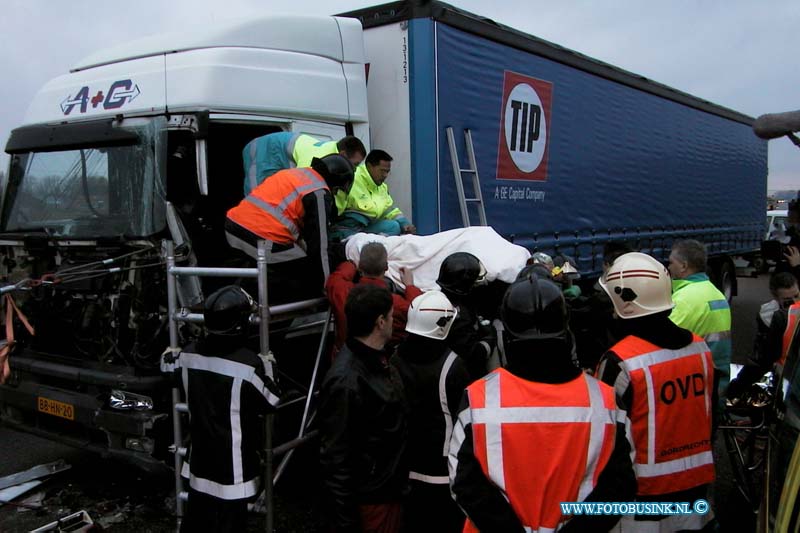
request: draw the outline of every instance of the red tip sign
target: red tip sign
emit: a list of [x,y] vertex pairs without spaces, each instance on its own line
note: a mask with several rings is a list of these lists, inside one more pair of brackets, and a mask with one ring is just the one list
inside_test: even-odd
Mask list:
[[500,140],[498,144],[497,179],[506,180],[518,180],[547,181],[547,166],[551,121],[552,83],[508,71],[504,72],[503,105],[501,115]]

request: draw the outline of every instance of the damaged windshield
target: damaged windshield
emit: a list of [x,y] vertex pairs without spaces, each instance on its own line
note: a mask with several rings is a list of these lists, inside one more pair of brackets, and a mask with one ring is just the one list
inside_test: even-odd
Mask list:
[[43,231],[54,237],[85,238],[114,237],[141,237],[155,234],[164,227],[166,124],[165,118],[126,120],[120,127],[134,134],[130,144],[121,146],[91,146],[91,140],[79,148],[60,151],[34,151],[16,154],[12,158],[2,220],[2,232],[27,231]]

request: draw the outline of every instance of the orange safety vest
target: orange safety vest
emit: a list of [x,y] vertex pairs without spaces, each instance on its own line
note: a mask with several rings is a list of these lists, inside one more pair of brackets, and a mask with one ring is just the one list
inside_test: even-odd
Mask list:
[[787,325],[783,335],[781,352],[780,357],[774,366],[773,372],[777,389],[776,396],[781,405],[789,389],[789,383],[788,379],[784,377],[784,368],[786,365],[787,358],[798,328],[798,324],[800,324],[800,302],[791,305],[788,310]]
[[784,367],[792,340],[793,339],[800,320],[800,302],[792,304],[788,311],[788,319],[786,328],[783,336],[781,356],[777,363],[780,367]]
[[[524,380],[500,368],[467,387],[475,455],[484,473],[504,494],[522,523],[528,530],[539,531],[555,530],[566,519],[561,513],[560,502],[582,501],[591,493],[614,448],[617,420],[624,421],[625,412],[617,409],[613,388],[583,373],[570,382],[562,384],[546,384]],[[478,532],[477,528],[468,519],[463,532]]]
[[713,361],[710,350],[701,337],[693,334],[693,342],[686,347],[676,350],[664,349],[635,336],[628,336],[610,349],[622,359],[621,366],[630,378],[633,396],[628,416],[631,421],[633,441],[635,450],[634,468],[638,483],[638,495],[656,495],[679,491],[710,483],[715,478],[711,441],[713,377]]
[[274,243],[289,244],[296,242],[299,238],[305,213],[302,202],[302,197],[317,190],[323,189],[330,190],[324,180],[310,168],[296,168],[279,171],[259,185],[237,205],[227,212],[227,218],[257,235]]

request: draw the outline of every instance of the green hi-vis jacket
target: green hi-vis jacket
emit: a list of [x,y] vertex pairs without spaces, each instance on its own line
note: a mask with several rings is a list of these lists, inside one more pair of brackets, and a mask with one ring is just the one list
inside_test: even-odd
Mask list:
[[245,176],[243,191],[245,198],[266,179],[281,170],[296,167],[302,168],[310,166],[311,160],[315,157],[320,158],[330,154],[338,153],[336,141],[320,141],[308,135],[288,132],[275,132],[257,138],[248,143],[242,152]]
[[302,134],[294,138],[292,149],[292,157],[295,163],[298,168],[310,167],[313,157],[321,158],[327,155],[339,153],[336,141],[320,141],[308,135]]
[[695,273],[682,280],[673,280],[672,285],[673,292],[672,296],[675,306],[669,318],[678,326],[687,329],[704,338],[711,350],[715,366],[724,376],[728,376],[732,350],[731,335],[731,314],[729,304],[725,297],[713,284],[705,273]]
[[364,217],[371,223],[381,220],[397,220],[403,228],[410,223],[403,215],[400,209],[396,207],[385,182],[379,186],[375,184],[367,169],[365,164],[360,164],[356,169],[352,188],[346,196],[341,190],[336,196],[336,204],[339,215],[354,215],[358,218]]

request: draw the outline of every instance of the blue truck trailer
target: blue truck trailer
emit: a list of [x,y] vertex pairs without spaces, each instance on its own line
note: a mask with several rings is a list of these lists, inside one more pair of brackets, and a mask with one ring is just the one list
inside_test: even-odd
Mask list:
[[[5,147],[11,158],[0,211],[0,275],[37,332],[32,337],[19,327],[17,349],[10,359],[11,376],[0,388],[0,416],[5,424],[157,470],[163,467],[171,431],[170,379],[160,372],[160,361],[169,341],[163,238],[177,241],[183,260],[210,267],[225,267],[230,255],[223,231],[226,210],[242,200],[242,149],[254,138],[277,131],[309,134],[330,141],[351,133],[394,156],[389,186],[395,201],[425,235],[464,225],[460,199],[452,160],[467,168],[465,129],[470,131],[487,223],[500,234],[531,250],[572,255],[588,280],[600,271],[603,244],[620,240],[665,260],[674,239],[694,237],[708,244],[714,277],[730,295],[736,290],[732,257],[757,251],[763,234],[768,146],[752,134],[750,118],[439,2],[397,2],[333,17],[270,16],[147,38],[96,52],[46,84],[32,99],[24,124],[13,131]],[[187,285],[181,307],[185,312],[212,288]],[[187,325],[180,330],[181,342],[188,342],[198,331]],[[300,361],[297,348],[287,362],[288,367]],[[456,157],[452,157],[447,130],[452,131]]]
[[[632,246],[666,261],[673,240],[693,237],[707,244],[713,277],[730,294],[736,292],[733,257],[756,253],[763,236],[767,172],[767,144],[752,133],[752,118],[445,4],[396,2],[345,14],[363,22],[369,67],[368,90],[372,145],[401,153],[408,138],[408,168],[393,174],[392,191],[405,170],[410,176],[410,188],[397,194],[423,234],[463,226],[446,129],[453,128],[461,168],[469,168],[464,130],[471,132],[487,222],[499,233],[530,249],[574,256],[582,273],[596,276],[601,268],[602,245],[609,241],[626,241]],[[395,95],[407,96],[407,106],[397,104]],[[477,205],[472,204],[470,218],[477,222]],[[396,49],[396,60],[386,59]]]

